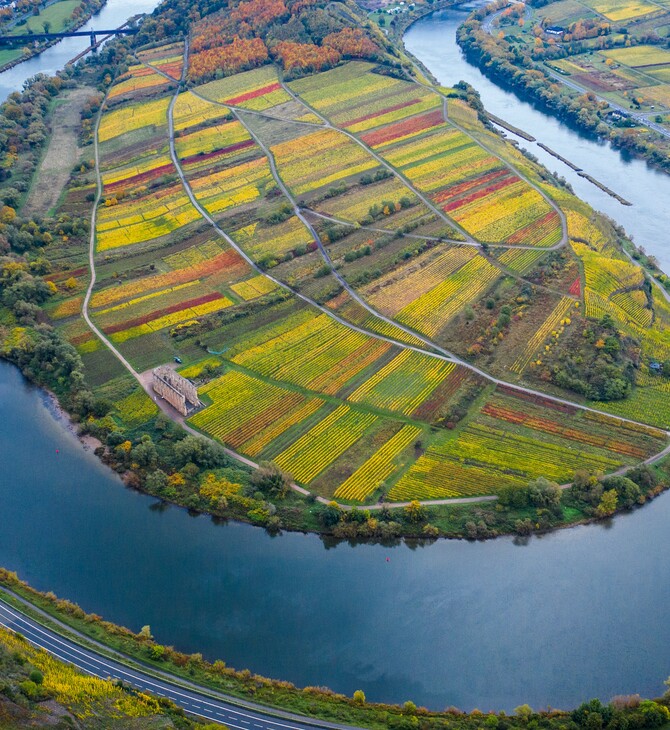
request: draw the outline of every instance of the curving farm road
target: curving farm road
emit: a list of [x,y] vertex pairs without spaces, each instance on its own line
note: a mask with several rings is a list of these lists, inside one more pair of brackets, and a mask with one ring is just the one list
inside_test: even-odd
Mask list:
[[223,724],[236,730],[357,730],[352,726],[327,722],[300,716],[234,698],[154,669],[137,664],[131,659],[107,647],[100,645],[100,652],[94,648],[97,644],[86,638],[86,645],[69,636],[73,631],[49,616],[49,622],[58,625],[67,635],[46,626],[4,601],[2,597],[5,589],[0,589],[0,626],[24,636],[32,645],[43,649],[62,661],[73,665],[85,673],[104,679],[111,678],[153,695],[170,699],[190,714]]

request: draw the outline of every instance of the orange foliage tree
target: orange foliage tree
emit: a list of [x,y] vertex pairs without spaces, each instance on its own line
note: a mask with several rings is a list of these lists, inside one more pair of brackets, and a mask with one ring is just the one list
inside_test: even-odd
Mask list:
[[288,10],[283,1],[284,0],[248,0],[245,2],[241,2],[230,14],[231,21],[236,24],[243,22],[248,24],[255,32],[284,16],[288,15]]
[[256,67],[268,61],[268,49],[261,38],[255,38],[247,39],[234,36],[231,43],[218,47],[210,48],[191,55],[189,66],[189,77],[200,80],[213,77],[220,73],[224,75],[229,75]]
[[378,59],[380,52],[379,47],[359,28],[351,28],[347,27],[338,32],[332,33],[326,36],[323,40],[323,45],[333,48],[339,52],[345,58],[366,58],[374,60]]
[[341,57],[339,52],[331,47],[320,47],[313,44],[307,44],[285,41],[277,43],[273,50],[281,61],[285,71],[320,71],[331,67],[337,64]]

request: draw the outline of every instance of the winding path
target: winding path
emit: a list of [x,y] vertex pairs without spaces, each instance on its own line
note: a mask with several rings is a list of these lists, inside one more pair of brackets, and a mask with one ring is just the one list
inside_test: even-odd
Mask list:
[[362,148],[381,165],[399,179],[431,210],[446,223],[460,232],[468,242],[477,243],[471,235],[455,221],[446,215],[443,211],[433,204],[431,200],[417,189],[407,177],[385,160],[353,133],[335,126],[323,115],[317,110],[305,101],[282,80],[279,80],[283,88],[295,101],[300,103],[322,120],[324,126],[351,139]]
[[287,199],[293,207],[294,213],[305,226],[313,237],[324,260],[330,266],[332,274],[340,284],[358,304],[375,317],[415,338],[420,339],[427,347],[437,350],[447,359],[452,360],[455,356],[432,341],[411,329],[395,321],[379,312],[362,298],[349,284],[336,268],[312,223],[305,217],[301,208],[279,174],[273,154],[253,130],[246,125],[238,112],[234,112],[235,116],[245,127],[256,143],[267,157],[273,177]]

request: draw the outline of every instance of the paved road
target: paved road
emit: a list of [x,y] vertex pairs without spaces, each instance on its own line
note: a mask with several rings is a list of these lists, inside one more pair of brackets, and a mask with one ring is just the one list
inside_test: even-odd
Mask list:
[[563,84],[583,94],[586,93],[592,94],[600,101],[608,104],[613,110],[633,119],[638,123],[649,128],[665,137],[670,137],[670,131],[659,124],[646,118],[650,114],[658,114],[659,112],[636,113],[625,107],[617,104],[599,95],[591,89],[581,85],[571,80],[567,79],[560,74],[545,67],[545,71],[553,78]]
[[32,645],[40,647],[59,659],[74,665],[85,673],[105,679],[110,678],[119,680],[138,689],[160,697],[167,697],[190,713],[225,725],[236,730],[313,730],[319,728],[330,730],[352,730],[352,726],[348,726],[305,718],[277,710],[272,710],[217,693],[181,680],[171,681],[168,675],[157,671],[145,671],[140,667],[125,665],[123,656],[109,649],[104,652],[118,656],[118,661],[51,630],[8,604],[0,596],[0,626],[22,634]]

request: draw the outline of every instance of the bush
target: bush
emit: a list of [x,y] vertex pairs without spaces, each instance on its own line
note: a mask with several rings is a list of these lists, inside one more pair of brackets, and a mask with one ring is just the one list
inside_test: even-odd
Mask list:
[[291,480],[289,476],[285,473],[275,464],[271,462],[265,462],[252,474],[250,482],[252,487],[264,495],[274,498],[283,499],[287,496],[290,486]]
[[39,685],[43,684],[44,678],[42,672],[34,668],[29,675],[29,680],[35,684],[35,685]]
[[615,490],[619,506],[626,508],[632,507],[637,501],[641,495],[641,489],[636,483],[626,476],[611,476],[602,480],[604,490]]

